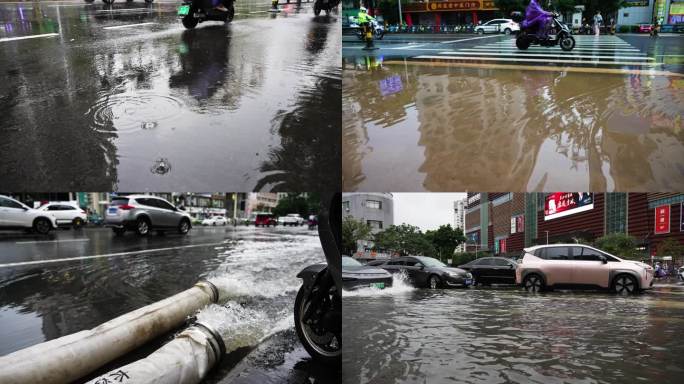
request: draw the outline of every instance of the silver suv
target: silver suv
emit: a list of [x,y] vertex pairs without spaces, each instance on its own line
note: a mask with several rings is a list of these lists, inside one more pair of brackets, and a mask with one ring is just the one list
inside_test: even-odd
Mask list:
[[104,225],[113,229],[114,233],[118,235],[123,235],[126,230],[134,230],[139,236],[144,236],[148,234],[151,229],[161,233],[167,230],[175,230],[182,234],[187,234],[191,227],[191,218],[189,214],[174,206],[164,199],[155,196],[145,195],[128,195],[130,196],[113,197],[109,206],[106,211]]

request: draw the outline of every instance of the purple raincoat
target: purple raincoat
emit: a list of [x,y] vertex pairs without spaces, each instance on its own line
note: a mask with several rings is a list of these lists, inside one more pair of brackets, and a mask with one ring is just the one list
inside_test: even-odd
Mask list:
[[537,34],[541,36],[545,35],[547,25],[552,19],[552,13],[543,10],[539,4],[534,0],[530,0],[530,2],[526,9],[525,19],[522,23],[522,28],[528,29],[537,28]]

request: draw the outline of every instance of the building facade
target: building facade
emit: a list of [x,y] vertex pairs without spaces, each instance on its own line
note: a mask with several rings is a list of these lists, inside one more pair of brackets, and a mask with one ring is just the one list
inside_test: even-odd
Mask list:
[[540,244],[583,241],[590,242],[602,236],[615,233],[622,233],[632,236],[646,255],[656,255],[659,244],[670,238],[684,245],[684,194],[677,193],[469,193],[466,208],[466,234],[469,251],[485,250],[498,255],[518,256],[524,247]]
[[638,0],[636,1],[627,1],[627,7],[622,8],[618,11],[617,22],[618,25],[633,25],[643,23],[652,23],[656,21],[661,24],[677,24],[684,23],[684,0]]
[[342,199],[342,213],[343,217],[350,216],[366,223],[370,226],[374,234],[379,232],[393,224],[393,197],[391,193],[344,193]]

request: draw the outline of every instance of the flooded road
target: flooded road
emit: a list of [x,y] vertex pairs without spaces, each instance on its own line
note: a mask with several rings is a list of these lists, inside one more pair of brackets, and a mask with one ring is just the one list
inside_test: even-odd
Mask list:
[[[263,340],[273,340],[258,349],[264,354],[276,354],[283,358],[249,360],[241,364],[241,371],[249,372],[243,382],[263,382],[254,378],[265,377],[277,382],[278,377],[292,377],[339,380],[334,372],[322,372],[313,364],[294,334],[293,307],[296,293],[302,282],[295,275],[307,265],[326,262],[316,232],[305,228],[262,228],[229,226],[224,228],[193,228],[188,236],[175,235],[140,237],[134,235],[115,237],[109,229],[86,229],[79,231],[59,231],[55,238],[39,240],[20,234],[15,237],[5,234],[0,242],[0,334],[0,356],[35,344],[91,328],[130,311],[163,299],[189,288],[202,278],[211,280],[220,290],[224,302],[210,305],[197,314],[198,318],[221,329],[228,352],[217,369],[207,378],[207,382],[220,382],[253,347]],[[164,338],[153,343],[148,353],[169,339]],[[127,359],[134,359],[139,354],[131,354]]]
[[113,6],[79,1],[0,4],[0,71],[6,79],[0,86],[0,136],[0,177],[6,190],[225,190],[307,190],[307,186],[339,185],[339,146],[341,111],[340,26],[338,17],[313,17],[312,3],[286,4],[278,14],[267,13],[270,3],[251,0],[236,3],[236,19],[231,23],[207,22],[187,31],[176,17],[177,2],[116,2]]
[[555,50],[524,53],[514,52],[510,38],[487,36],[471,38],[467,42],[445,41],[425,42],[426,38],[383,42],[380,50],[369,56],[360,56],[356,45],[345,42],[343,65],[343,186],[344,190],[444,191],[468,189],[526,191],[570,190],[645,191],[679,190],[684,188],[684,133],[682,123],[684,108],[684,70],[679,37],[656,42],[638,38],[627,41],[615,36],[604,36],[597,42],[578,39],[578,49],[565,57]]
[[684,348],[680,338],[684,327],[684,285],[680,283],[658,284],[652,291],[636,297],[618,297],[612,294],[596,292],[555,292],[533,296],[513,288],[486,288],[432,291],[405,287],[393,288],[387,292],[369,292],[345,295],[343,302],[343,351],[344,383],[526,383],[591,383],[642,382],[679,383],[682,377]]

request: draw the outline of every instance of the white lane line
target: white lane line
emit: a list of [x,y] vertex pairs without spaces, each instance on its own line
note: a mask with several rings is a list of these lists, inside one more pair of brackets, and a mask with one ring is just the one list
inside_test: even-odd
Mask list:
[[604,65],[622,65],[645,66],[661,65],[662,63],[625,62],[609,61],[588,61],[566,60],[555,60],[533,59],[506,58],[488,57],[451,56],[443,56],[424,55],[420,56],[415,56],[416,59],[428,59],[451,60],[462,60],[485,61],[523,62],[561,63],[570,64],[581,64]]
[[139,26],[157,24],[154,22],[147,22],[145,23],[129,24],[125,25],[113,26],[107,27],[103,27],[103,29],[109,30],[126,28],[131,27]]
[[60,34],[56,33],[46,33],[48,34],[44,34],[25,36],[6,38],[0,38],[0,42],[13,41],[18,40],[31,39],[35,38],[50,37],[57,36]]
[[414,44],[412,45],[403,46],[399,47],[389,48],[386,49],[399,50],[404,50],[413,49],[427,45],[429,44]]
[[43,241],[37,240],[39,241],[26,241],[16,242],[14,243],[18,245],[27,244],[37,244],[50,243],[71,242],[86,242],[91,240],[86,238],[87,239],[69,239],[57,240]]
[[141,250],[137,251],[114,253],[98,255],[85,256],[66,258],[20,262],[0,264],[0,268],[16,267],[21,266],[45,264],[92,259],[124,256],[138,254],[161,252],[179,249],[183,249],[203,247],[222,245],[227,244],[224,242],[217,242],[215,243],[208,243],[162,248]]
[[452,54],[474,55],[493,56],[512,56],[524,58],[525,57],[540,57],[563,58],[585,58],[594,59],[592,58],[601,59],[599,58],[612,59],[637,60],[655,60],[654,58],[639,56],[628,56],[606,55],[601,56],[597,55],[585,55],[563,54],[546,54],[524,53],[509,53],[487,52],[467,52],[459,50],[460,51],[443,51],[439,54],[451,55]]
[[457,40],[453,40],[441,42],[441,44],[455,43],[467,41],[483,39],[495,37],[501,37],[497,35],[493,35],[491,36],[478,37],[462,39]]
[[[622,52],[628,52],[633,53],[640,52],[640,50],[636,48],[622,49],[612,49],[608,48],[604,49],[596,48],[574,48],[571,52],[578,51],[586,51],[590,52],[597,51]],[[505,51],[522,51],[516,47],[492,47],[488,48],[480,47],[476,47],[474,48],[462,48],[459,50],[480,51],[490,51],[494,50]],[[545,48],[529,48],[524,52],[548,52],[550,48]],[[641,53],[639,54],[645,55],[645,53]]]

